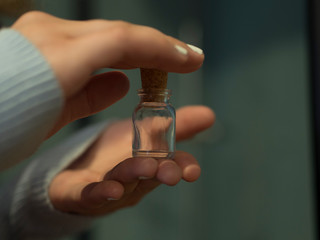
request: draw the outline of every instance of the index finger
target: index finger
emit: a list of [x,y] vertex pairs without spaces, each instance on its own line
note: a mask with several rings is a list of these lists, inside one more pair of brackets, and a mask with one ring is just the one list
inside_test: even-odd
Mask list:
[[[205,56],[200,51],[194,51],[194,48],[151,27],[136,25],[121,21],[103,21],[101,20],[97,22],[93,21],[90,28],[97,29],[89,34],[83,34],[77,41],[80,49],[78,53],[79,57],[83,56],[86,62],[93,70],[106,67],[120,68],[124,69],[133,68],[154,68],[170,72],[174,72],[185,73],[194,71],[201,67]],[[93,26],[99,23],[99,27]]]

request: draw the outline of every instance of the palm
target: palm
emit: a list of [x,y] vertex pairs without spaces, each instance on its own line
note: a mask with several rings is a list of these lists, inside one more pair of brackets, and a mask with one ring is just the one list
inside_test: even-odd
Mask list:
[[[187,181],[194,181],[200,176],[200,168],[195,158],[189,154],[184,152],[177,152],[175,161],[169,160],[156,160],[152,158],[130,158],[131,154],[131,123],[128,119],[123,121],[117,122],[108,127],[92,147],[69,167],[56,176],[51,185],[49,192],[51,200],[54,206],[61,211],[78,213],[86,215],[100,215],[108,213],[127,206],[134,205],[146,194],[162,183],[169,185],[174,185],[178,183],[181,178]],[[202,107],[188,107],[177,111],[177,140],[186,139],[207,128],[213,123],[214,117],[212,113],[208,108]],[[192,118],[188,117],[191,113]]]

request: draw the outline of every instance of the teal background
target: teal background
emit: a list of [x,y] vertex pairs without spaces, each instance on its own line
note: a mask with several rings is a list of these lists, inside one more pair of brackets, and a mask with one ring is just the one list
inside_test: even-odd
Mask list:
[[[162,186],[148,196],[137,206],[99,219],[89,231],[79,236],[70,237],[65,239],[122,239],[131,240],[142,239],[193,240],[197,239],[208,240],[312,240],[316,239],[315,214],[313,186],[313,159],[311,135],[309,69],[307,21],[307,1],[299,0],[213,0],[184,1],[178,0],[120,0],[114,1],[92,0],[90,14],[91,18],[120,19],[157,28],[166,33],[203,48],[206,55],[205,63],[201,70],[191,74],[171,74],[169,86],[173,91],[173,102],[176,108],[189,104],[204,104],[213,108],[217,116],[216,124],[212,129],[187,142],[178,145],[179,149],[186,150],[197,156],[203,169],[201,178],[195,183],[189,184],[182,182],[176,187]],[[139,86],[139,73],[135,70],[126,71],[131,80],[131,89],[127,96],[113,106],[92,118],[92,122],[113,117],[129,117],[138,100],[135,91]],[[44,0],[37,3],[39,9],[63,18],[76,19],[78,1]],[[65,138],[76,129],[77,125],[73,124],[66,128],[46,144],[42,151]],[[3,180],[15,171],[13,170],[2,175]]]

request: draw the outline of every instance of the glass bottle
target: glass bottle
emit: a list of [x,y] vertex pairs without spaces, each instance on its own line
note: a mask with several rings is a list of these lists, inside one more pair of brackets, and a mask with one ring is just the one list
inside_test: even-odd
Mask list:
[[145,157],[164,158],[173,159],[175,151],[175,119],[176,119],[174,107],[168,102],[172,92],[168,89],[139,89],[138,94],[140,98],[140,102],[134,111],[132,116],[133,124],[133,134],[134,132],[132,148],[134,157]]

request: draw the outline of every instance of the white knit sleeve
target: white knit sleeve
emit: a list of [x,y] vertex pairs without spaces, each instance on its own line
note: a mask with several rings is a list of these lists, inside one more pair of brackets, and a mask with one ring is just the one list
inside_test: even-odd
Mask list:
[[106,126],[104,122],[88,127],[77,133],[67,140],[36,158],[10,182],[0,188],[0,239],[8,239],[23,240],[28,239],[32,240],[43,239],[49,240],[75,233],[88,228],[93,218],[61,212],[54,209],[49,198],[48,193],[49,185],[54,176],[85,152],[97,138]]
[[62,92],[51,68],[45,59],[37,48],[18,32],[11,29],[5,29],[0,31],[0,170],[8,167],[32,155],[44,140],[55,122],[62,108],[63,102]]

